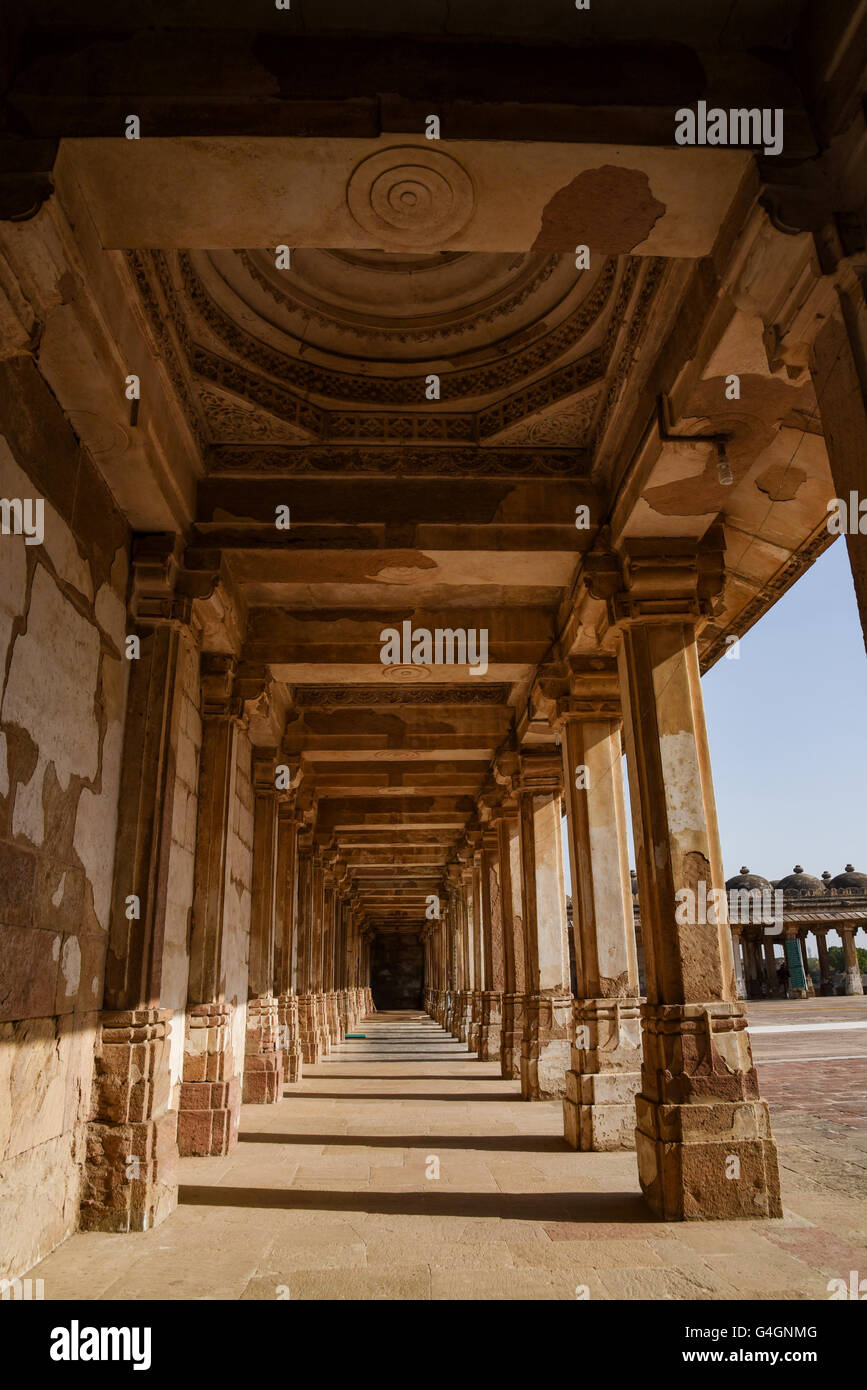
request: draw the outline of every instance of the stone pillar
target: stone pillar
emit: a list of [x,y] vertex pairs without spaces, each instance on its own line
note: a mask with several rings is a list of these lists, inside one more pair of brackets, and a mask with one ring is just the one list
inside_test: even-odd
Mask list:
[[504,985],[504,964],[501,892],[498,876],[496,831],[491,827],[484,832],[479,861],[481,880],[481,920],[485,987],[481,999],[481,1019],[478,1041],[478,1056],[481,1061],[499,1060],[502,1020],[502,1000]]
[[299,939],[298,994],[299,1037],[304,1064],[316,1064],[323,1056],[321,1035],[317,1026],[316,1003],[312,985],[313,977],[313,927],[312,908],[313,886],[313,862],[312,835],[299,833],[298,848],[298,884],[297,915]]
[[91,1119],[88,1129],[80,1212],[81,1229],[117,1232],[148,1230],[163,1220],[177,1203],[177,1116],[171,1109],[170,1037],[171,1011],[160,1007],[169,861],[176,780],[175,771],[181,707],[181,663],[183,640],[189,640],[190,604],[174,597],[175,566],[173,537],[149,537],[134,544],[135,587],[132,610],[141,653],[130,665],[103,1010],[96,1050]]
[[326,925],[326,881],[321,849],[316,848],[313,855],[312,866],[311,960],[312,966],[311,990],[313,998],[315,1025],[321,1056],[327,1055],[330,1050],[332,1041],[328,1026],[324,979],[324,960]]
[[521,1092],[523,1099],[538,1100],[564,1096],[570,1056],[572,997],[570,992],[565,894],[563,882],[560,803],[560,760],[557,755],[529,754],[521,759],[520,789],[518,793],[522,896],[526,974],[526,990],[521,1047]]
[[227,1154],[236,1143],[241,1099],[240,1069],[243,1059],[235,1057],[232,1042],[233,1006],[226,999],[226,963],[224,957],[229,844],[236,784],[237,740],[242,702],[233,695],[235,659],[221,654],[205,654],[201,663],[202,705],[202,743],[200,759],[194,891],[187,998],[188,1002],[178,1125],[178,1144],[182,1156],[215,1156]]
[[468,838],[472,852],[471,875],[471,893],[468,903],[473,954],[473,986],[467,1043],[470,1051],[478,1054],[480,1032],[482,1017],[482,991],[484,986],[483,965],[481,888],[481,857],[478,845],[481,838],[480,832],[474,832]]
[[[664,1219],[713,1219],[781,1215],[777,1158],[766,1105],[760,1099],[743,1005],[738,1001],[727,912],[714,921],[699,921],[700,887],[725,903],[724,879],[701,691],[695,625],[723,584],[720,537],[713,532],[697,553],[679,539],[636,547],[625,559],[620,590],[608,588],[610,619],[621,627],[619,664],[647,978],[647,1002],[642,1009],[643,1043],[642,1089],[638,1096],[636,1141],[640,1182],[649,1206]],[[690,892],[695,910],[684,920],[682,890]]]
[[769,997],[778,997],[780,993],[780,983],[776,963],[775,939],[765,936],[763,940],[764,964]]
[[827,945],[827,929],[817,929],[815,933],[816,937],[821,979],[820,992],[822,996],[834,996],[834,988],[831,978],[831,971]]
[[273,749],[255,749],[253,757],[254,816],[252,892],[245,1055],[242,1098],[244,1103],[265,1104],[278,1102],[282,1098],[283,1064],[279,1041],[278,1001],[274,989],[274,963],[276,927],[278,794],[276,788],[277,752]]
[[283,1058],[284,1082],[290,1084],[300,1081],[302,1076],[302,1059],[296,986],[297,956],[297,937],[296,922],[298,886],[297,877],[297,852],[299,825],[298,813],[284,801],[278,806],[276,919],[275,928],[275,972],[277,984],[279,1039]]
[[864,993],[863,984],[858,962],[855,940],[856,926],[843,925],[838,928],[840,933],[843,945],[845,977],[845,994],[850,995],[860,995]]
[[472,1023],[474,981],[474,968],[471,907],[473,870],[462,858],[461,865],[459,906],[463,944],[464,972],[464,985],[461,1012],[459,1038],[469,1046]]
[[585,1151],[634,1148],[635,1098],[640,1086],[641,1051],[640,996],[628,856],[619,709],[613,670],[614,692],[600,688],[560,703],[558,714],[565,784],[572,886],[573,924],[578,996],[573,1005],[574,1039],[564,1101],[565,1138],[571,1147]]
[[736,984],[736,997],[740,1000],[746,1000],[748,996],[744,972],[742,954],[742,928],[738,926],[731,926],[733,960]]
[[[762,997],[761,980],[761,965],[759,941],[755,931],[751,930],[741,938],[744,951],[744,981],[747,999],[757,999]],[[737,962],[733,961],[737,978]]]
[[520,1062],[524,1015],[524,961],[523,928],[521,909],[520,844],[517,823],[517,809],[511,805],[498,807],[491,815],[497,831],[500,898],[503,944],[503,993],[500,1056],[501,1074],[506,1079],[521,1079]]
[[802,930],[799,934],[799,938],[803,967],[807,997],[815,997],[815,988],[809,971],[806,938],[807,934],[806,930]]

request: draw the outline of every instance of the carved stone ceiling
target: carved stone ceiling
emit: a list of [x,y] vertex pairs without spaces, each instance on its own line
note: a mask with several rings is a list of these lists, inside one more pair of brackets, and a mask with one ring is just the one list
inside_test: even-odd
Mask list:
[[[574,256],[536,252],[522,254],[301,249],[292,252],[291,270],[277,269],[274,251],[130,253],[130,265],[154,330],[162,335],[165,359],[174,364],[175,383],[210,469],[218,460],[207,451],[233,445],[250,447],[249,468],[257,468],[257,446],[306,446],[316,442],[586,448],[599,407],[624,303],[638,272],[634,258],[595,257],[592,270],[576,270]],[[439,400],[427,399],[426,379],[439,377]]]

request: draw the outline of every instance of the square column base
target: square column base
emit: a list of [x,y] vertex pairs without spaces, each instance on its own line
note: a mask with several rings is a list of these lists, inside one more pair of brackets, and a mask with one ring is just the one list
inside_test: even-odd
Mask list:
[[278,1001],[272,995],[249,1000],[247,1007],[246,1043],[243,1078],[242,1099],[244,1104],[274,1104],[282,1098],[283,1076],[282,1054],[278,1045],[279,1036]]
[[525,1000],[520,1062],[521,1068],[521,1095],[524,1100],[541,1100],[562,1097],[566,1089],[566,1072],[570,1064],[572,995],[526,995]]
[[641,1187],[652,1210],[665,1220],[699,1220],[774,1217],[782,1216],[777,1156],[767,1105],[760,1099],[743,1008],[738,1002],[714,1001],[676,1005],[647,1004],[642,1007],[644,1050],[641,1091],[636,1097],[636,1146]]
[[230,1152],[237,1143],[241,1098],[241,1081],[236,1074],[231,1038],[232,1006],[223,1001],[189,1007],[187,1012],[182,1082],[180,1088],[178,1123],[178,1148],[182,1156],[221,1156]]
[[299,1021],[297,996],[292,993],[278,996],[279,1040],[283,1058],[283,1076],[284,1084],[298,1083],[302,1078],[302,1052],[299,1034]]
[[321,1035],[316,1025],[316,1017],[315,996],[311,994],[298,995],[298,1020],[299,1044],[301,1048],[303,1063],[310,1065],[321,1061],[323,1054]]
[[80,1213],[80,1229],[122,1233],[149,1230],[159,1224],[177,1205],[177,1114],[168,1108],[170,1093],[170,1010],[146,1007],[134,1010],[104,1012],[95,1061],[92,1122],[88,1125]]
[[499,1060],[500,1056],[502,1021],[502,996],[499,992],[484,991],[481,996],[481,1021],[478,1040],[478,1056],[480,1061],[488,1061]]
[[776,1146],[772,1136],[768,1108],[764,1102],[719,1103],[713,1106],[659,1106],[640,1093],[635,1099],[638,1124],[635,1135],[640,1185],[650,1208],[664,1220],[722,1220],[782,1217]]
[[239,1125],[241,1094],[240,1082],[236,1076],[226,1081],[216,1082],[181,1082],[177,1133],[179,1153],[183,1156],[224,1156],[236,1146]]
[[571,1052],[572,1068],[566,1075],[566,1093],[563,1103],[565,1140],[572,1148],[583,1151],[631,1150],[635,1147],[634,1128],[635,1097],[641,1086],[641,1000],[636,997],[575,1000],[573,1008],[574,1037]]
[[469,1050],[474,1053],[478,1053],[479,1041],[479,1032],[481,1025],[481,991],[472,991],[470,999],[470,1010],[467,1034],[467,1045]]
[[525,995],[504,993],[502,997],[502,1015],[500,1049],[501,1076],[505,1079],[521,1080],[521,1048],[522,1044]]

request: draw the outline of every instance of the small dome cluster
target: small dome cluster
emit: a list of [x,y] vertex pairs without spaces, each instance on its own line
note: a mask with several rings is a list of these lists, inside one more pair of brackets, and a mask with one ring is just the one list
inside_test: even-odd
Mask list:
[[739,873],[726,881],[726,888],[755,890],[780,889],[786,896],[801,897],[813,897],[828,893],[858,896],[867,896],[867,874],[855,870],[853,864],[847,864],[844,871],[833,877],[827,869],[820,879],[806,872],[801,865],[795,865],[791,873],[778,880],[772,882],[759,875],[751,873],[747,866],[742,866]]

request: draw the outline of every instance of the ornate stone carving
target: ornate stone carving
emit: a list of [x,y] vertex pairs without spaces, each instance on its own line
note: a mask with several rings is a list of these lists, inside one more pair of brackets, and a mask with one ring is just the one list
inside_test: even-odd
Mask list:
[[566,451],[481,448],[442,448],[425,450],[408,446],[397,450],[389,447],[311,449],[265,446],[213,446],[207,450],[208,473],[267,474],[291,476],[320,475],[352,475],[465,478],[504,477],[517,479],[543,477],[577,479],[589,477],[591,459],[586,451],[575,449]]
[[[238,258],[254,281],[282,308],[293,314],[302,313],[323,328],[336,329],[366,341],[373,339],[385,343],[425,343],[470,333],[481,323],[493,322],[512,313],[536,293],[547,282],[558,265],[560,257],[552,254],[541,258],[531,255],[525,257],[530,269],[536,264],[538,269],[519,282],[514,290],[498,297],[491,303],[484,300],[472,305],[472,312],[462,321],[451,315],[443,322],[418,325],[402,320],[399,327],[385,328],[367,323],[357,324],[340,317],[321,301],[317,307],[305,296],[290,293],[283,285],[270,278],[251,252],[243,250],[237,253]],[[457,258],[456,253],[443,253],[443,257]]]
[[311,433],[294,425],[283,419],[264,414],[252,408],[205,389],[199,389],[199,397],[210,433],[215,440],[230,442],[279,442],[303,444],[310,441]]
[[555,413],[524,421],[510,428],[500,437],[498,442],[510,445],[547,446],[573,447],[585,444],[595,411],[600,399],[600,392],[594,391],[568,407]]
[[346,707],[365,707],[377,705],[507,705],[511,687],[504,684],[489,684],[484,686],[449,686],[411,687],[403,689],[375,686],[330,687],[326,686],[297,687],[294,704],[299,708]]
[[437,149],[414,145],[395,147],[377,152],[361,161],[351,173],[347,187],[347,204],[356,223],[374,237],[378,246],[412,249],[429,246],[437,249],[469,223],[474,211],[475,197],[472,180],[456,158]]
[[[424,396],[419,392],[424,380],[424,363],[410,376],[370,376],[353,372],[338,372],[271,348],[243,328],[216,303],[198,276],[189,254],[179,253],[178,262],[185,296],[213,334],[230,350],[264,372],[303,391],[323,397],[369,404],[418,404]],[[498,394],[543,370],[578,344],[603,312],[617,281],[618,263],[613,258],[606,261],[593,287],[572,315],[524,349],[505,356],[499,351],[484,365],[441,374],[441,400]],[[220,374],[236,364],[209,352],[193,363],[195,370],[221,384],[228,384]],[[173,313],[178,311],[177,297],[162,255],[153,258],[166,299],[174,299]],[[198,347],[199,356],[207,351]]]

